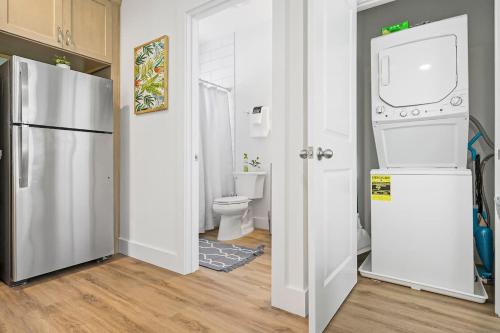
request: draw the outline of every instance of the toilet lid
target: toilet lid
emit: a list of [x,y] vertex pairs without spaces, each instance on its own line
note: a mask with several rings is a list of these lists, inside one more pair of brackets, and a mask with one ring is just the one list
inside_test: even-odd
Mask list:
[[218,198],[214,200],[214,203],[221,204],[236,204],[248,202],[250,200],[246,197],[242,196],[229,196],[231,197],[226,197]]

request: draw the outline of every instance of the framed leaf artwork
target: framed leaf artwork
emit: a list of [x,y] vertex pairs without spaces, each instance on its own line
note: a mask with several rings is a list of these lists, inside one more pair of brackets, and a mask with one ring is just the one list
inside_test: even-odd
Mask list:
[[168,36],[163,36],[139,46],[134,49],[134,108],[135,114],[140,114],[168,109],[168,43],[169,41]]

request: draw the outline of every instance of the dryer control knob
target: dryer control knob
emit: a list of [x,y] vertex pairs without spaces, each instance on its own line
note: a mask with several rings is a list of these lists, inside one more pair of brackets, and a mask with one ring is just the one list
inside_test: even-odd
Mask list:
[[450,103],[450,104],[454,106],[458,106],[462,104],[463,100],[460,96],[455,96],[451,98]]
[[384,113],[385,109],[384,106],[378,106],[376,109],[376,113],[379,114],[380,114]]
[[420,114],[420,110],[419,109],[415,109],[413,110],[412,111],[412,115],[417,116]]
[[405,111],[401,111],[400,114],[401,117],[406,117],[407,116],[407,112]]

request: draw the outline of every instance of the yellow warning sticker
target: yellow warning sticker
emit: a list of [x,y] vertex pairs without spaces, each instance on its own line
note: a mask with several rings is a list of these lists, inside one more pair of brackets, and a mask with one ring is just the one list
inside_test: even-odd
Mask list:
[[371,175],[371,199],[379,201],[391,201],[391,176],[385,175]]

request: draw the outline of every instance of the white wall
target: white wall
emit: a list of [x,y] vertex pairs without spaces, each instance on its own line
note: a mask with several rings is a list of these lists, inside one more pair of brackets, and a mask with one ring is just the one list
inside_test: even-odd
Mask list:
[[236,0],[237,3],[221,11],[200,20],[200,29],[199,36],[200,40],[204,40],[218,38],[227,34],[228,31],[233,32],[252,25],[257,26],[262,23],[270,22],[272,19],[272,0]]
[[251,138],[249,128],[249,117],[247,112],[251,112],[254,106],[272,106],[272,21],[263,23],[244,29],[235,32],[235,139],[235,166],[237,171],[243,170],[243,153],[248,153],[249,160],[259,157],[262,163],[261,170],[266,171],[267,175],[263,199],[252,201],[252,213],[256,228],[269,229],[268,214],[270,207],[270,166],[272,162],[271,146],[273,135],[272,127],[269,136],[264,138]]
[[233,32],[229,34],[220,36],[204,41],[200,41],[199,51],[200,69],[199,67],[200,78],[207,81],[220,85],[227,88],[234,88],[235,68],[235,37]]
[[[123,0],[121,8],[121,168],[121,210],[120,233],[120,252],[159,266],[183,273],[189,271],[186,262],[188,249],[184,242],[184,192],[184,126],[184,70],[185,56],[184,37],[185,23],[183,6],[192,6],[203,1],[169,0]],[[133,115],[133,48],[162,35],[170,36],[169,99],[169,110],[139,115]]]

